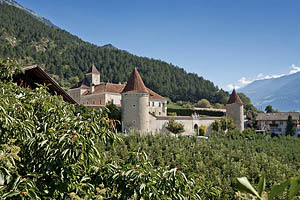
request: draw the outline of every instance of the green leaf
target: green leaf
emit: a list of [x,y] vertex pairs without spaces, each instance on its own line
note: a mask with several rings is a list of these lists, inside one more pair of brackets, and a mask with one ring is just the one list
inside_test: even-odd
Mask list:
[[284,182],[279,185],[276,185],[272,187],[271,191],[268,196],[268,199],[272,199],[277,196],[283,193],[283,191],[287,188],[289,184],[289,180],[288,180]]
[[262,194],[265,189],[266,181],[265,182],[265,177],[263,176],[261,177],[260,178],[258,185],[258,192],[259,196],[262,196]]
[[300,178],[297,178],[294,177],[290,178],[290,185],[288,197],[289,200],[293,199],[293,197],[294,197],[299,193],[300,187]]
[[238,178],[236,179],[237,183],[236,182],[236,187],[239,191],[248,193],[253,195],[259,198],[260,198],[260,196],[250,183],[246,177],[241,177],[243,178]]
[[1,172],[0,175],[0,185],[4,185],[4,183],[5,179],[3,174]]

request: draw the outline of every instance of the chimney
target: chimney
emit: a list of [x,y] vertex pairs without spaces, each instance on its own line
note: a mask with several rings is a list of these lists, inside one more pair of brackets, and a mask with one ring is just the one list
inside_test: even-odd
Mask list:
[[95,85],[92,83],[91,82],[90,89],[90,93],[93,94],[95,89]]

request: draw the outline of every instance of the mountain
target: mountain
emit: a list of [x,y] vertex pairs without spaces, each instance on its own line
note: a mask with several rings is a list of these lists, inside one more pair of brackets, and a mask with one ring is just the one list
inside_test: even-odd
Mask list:
[[58,28],[58,27],[54,25],[51,21],[43,17],[41,17],[33,11],[29,9],[25,8],[16,2],[17,1],[11,0],[0,0],[0,4],[7,4],[13,6],[22,10],[29,14],[33,17],[41,21],[50,26]]
[[[4,58],[9,57],[19,60],[24,65],[37,64],[45,68],[46,71],[65,88],[69,88],[84,78],[85,74],[93,63],[97,67],[101,74],[101,81],[118,83],[119,82],[126,82],[133,68],[137,67],[146,85],[153,90],[163,96],[168,97],[173,101],[181,100],[195,102],[203,98],[207,99],[212,103],[225,103],[228,97],[228,93],[218,88],[211,82],[193,73],[188,73],[183,69],[179,67],[163,61],[133,55],[126,51],[117,48],[110,44],[101,47],[84,41],[64,30],[52,27],[47,25],[43,22],[22,9],[3,3],[0,7],[0,57]],[[14,1],[4,1],[14,3]]]
[[248,85],[243,88],[239,89],[238,92],[241,92],[250,97],[253,104],[257,107],[263,109],[268,105],[272,105],[272,107],[281,111],[300,111],[300,84],[298,84],[300,81],[300,72],[294,74],[283,76],[279,78],[266,79],[262,80],[257,80]]

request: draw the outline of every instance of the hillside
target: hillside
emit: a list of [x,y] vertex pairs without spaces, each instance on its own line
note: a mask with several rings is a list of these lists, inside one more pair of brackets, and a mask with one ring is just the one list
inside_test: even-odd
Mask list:
[[35,12],[29,9],[25,8],[16,2],[17,1],[11,0],[0,0],[0,4],[4,4],[4,3],[15,7],[20,9],[24,11],[33,17],[50,26],[56,27],[58,26],[56,26],[49,20],[36,14]]
[[196,102],[200,99],[205,98],[214,103],[225,103],[228,93],[218,89],[213,83],[193,73],[188,73],[183,69],[159,60],[136,56],[131,54],[126,51],[120,50],[110,45],[105,45],[101,47],[83,41],[79,38],[63,30],[49,26],[21,10],[15,7],[4,4],[0,6],[0,57],[7,58],[5,57],[15,58],[22,61],[23,64],[37,64],[41,66],[57,80],[63,87],[68,88],[84,77],[84,75],[93,63],[96,65],[101,73],[101,80],[118,83],[127,81],[133,67],[138,67],[140,73],[146,85],[150,88],[164,96],[168,97],[174,101],[180,100]]
[[288,75],[278,78],[259,80],[255,81],[248,85],[243,88],[239,89],[239,92],[242,92],[251,98],[252,102],[255,106],[264,109],[268,105],[272,105],[274,109],[278,109],[281,111],[300,111],[300,95],[298,91],[300,90],[300,86],[298,84],[300,81],[300,72],[294,74]]

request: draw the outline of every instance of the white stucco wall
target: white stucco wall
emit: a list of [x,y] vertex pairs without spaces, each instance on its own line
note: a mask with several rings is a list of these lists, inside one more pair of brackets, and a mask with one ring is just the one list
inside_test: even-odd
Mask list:
[[182,123],[184,126],[185,132],[181,134],[184,135],[195,135],[194,128],[195,124],[197,124],[198,128],[202,125],[206,126],[206,134],[209,134],[211,131],[210,125],[217,119],[222,119],[219,117],[201,117],[197,119],[193,119],[192,117],[187,117],[183,116],[183,117],[178,116],[174,117],[173,116],[163,117],[158,116],[154,117],[155,116],[150,115],[149,119],[150,121],[150,128],[151,132],[156,133],[165,133],[166,131],[165,127],[170,118],[174,118],[176,122]]
[[149,94],[147,93],[133,93],[127,92],[129,93],[123,93],[122,96],[122,103],[121,110],[122,108],[121,114],[122,112],[122,130],[136,130],[141,132],[142,133],[147,133],[151,132],[149,128],[149,107],[148,109]]
[[121,104],[121,94],[115,93],[105,93],[105,104],[109,103],[109,102],[113,101],[113,104]]
[[231,104],[227,104],[226,107],[226,116],[232,119],[236,124],[237,128],[241,131],[245,130],[244,129],[244,119],[243,106],[242,104],[238,104],[235,103]]
[[81,96],[80,100],[80,104],[105,104],[105,94],[103,93],[99,93],[101,94],[93,94],[82,96]]
[[157,116],[167,116],[167,101],[163,100],[155,99],[149,99],[149,103],[148,104],[149,108],[149,112],[150,112]]

